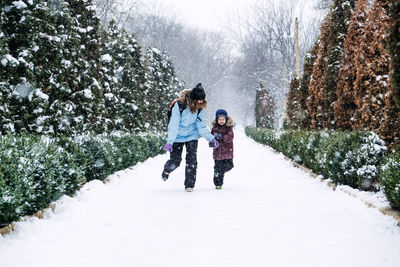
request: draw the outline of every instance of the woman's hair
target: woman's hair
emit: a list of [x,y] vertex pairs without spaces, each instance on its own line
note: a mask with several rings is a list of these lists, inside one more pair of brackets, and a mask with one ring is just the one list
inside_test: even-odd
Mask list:
[[197,112],[198,109],[205,109],[207,106],[207,101],[208,100],[204,99],[202,104],[198,103],[198,101],[194,100],[191,99],[189,95],[188,98],[188,100],[190,111],[193,113]]

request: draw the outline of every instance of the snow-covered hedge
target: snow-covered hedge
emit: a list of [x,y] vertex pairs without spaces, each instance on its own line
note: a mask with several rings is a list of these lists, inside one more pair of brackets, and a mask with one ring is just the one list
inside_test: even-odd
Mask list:
[[19,136],[0,136],[0,226],[16,220],[24,215],[31,214],[49,205],[49,203],[57,199],[64,194],[71,195],[85,182],[95,179],[103,179],[109,174],[126,168],[162,152],[162,145],[166,137],[162,135],[149,135],[114,134],[112,135],[84,135],[73,137],[50,138],[46,136],[23,135]]
[[379,173],[379,167],[382,162],[386,148],[385,144],[377,135],[372,132],[358,131],[345,132],[339,131],[305,131],[283,130],[273,130],[247,127],[246,134],[259,142],[272,147],[292,159],[332,180],[337,183],[348,185],[354,188],[359,188],[365,190],[373,190],[377,188]]
[[395,154],[388,157],[387,158],[381,168],[381,172],[382,174],[380,178],[380,182],[386,196],[392,207],[400,210],[400,154]]
[[52,201],[56,199],[63,194],[72,194],[84,179],[83,172],[83,166],[78,165],[75,161],[73,155],[47,137],[27,136],[6,136],[0,138],[0,225],[17,219],[24,214],[30,214],[46,206]]

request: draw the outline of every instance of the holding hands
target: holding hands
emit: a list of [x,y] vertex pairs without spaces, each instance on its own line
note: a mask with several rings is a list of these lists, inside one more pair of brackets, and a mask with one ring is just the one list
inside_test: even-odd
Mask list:
[[211,139],[213,140],[209,142],[209,147],[213,147],[213,149],[217,149],[219,147],[219,143],[216,139],[215,137],[214,139]]
[[219,133],[215,133],[214,136],[214,138],[218,141],[220,141],[222,137],[223,136]]

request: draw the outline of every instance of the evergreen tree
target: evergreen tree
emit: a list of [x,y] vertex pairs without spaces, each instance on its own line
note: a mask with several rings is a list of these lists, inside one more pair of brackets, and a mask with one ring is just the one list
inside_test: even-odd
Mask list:
[[383,112],[383,117],[382,122],[378,130],[379,134],[385,141],[388,146],[394,149],[399,149],[400,141],[400,105],[395,102],[394,97],[395,92],[393,86],[390,86],[388,91],[384,97],[384,102],[385,104]]
[[260,83],[256,90],[256,127],[268,128],[270,129],[274,128],[275,120],[274,121],[275,115],[275,106],[273,98],[267,89],[265,85]]
[[80,48],[80,38],[76,22],[69,11],[67,2],[58,0],[50,0],[45,3],[46,12],[42,14],[48,16],[40,19],[47,21],[46,27],[41,29],[36,44],[38,48],[36,54],[34,54],[35,64],[35,74],[36,82],[42,89],[38,92],[42,98],[46,99],[48,103],[48,107],[42,107],[34,101],[31,102],[35,106],[34,113],[38,116],[30,131],[41,132],[46,132],[55,134],[62,133],[71,133],[76,132],[73,121],[76,116],[78,105],[71,101],[71,95],[76,87],[78,80],[77,74],[78,70],[74,66],[74,62],[80,61],[81,55],[77,52]]
[[118,117],[118,111],[120,110],[121,100],[118,95],[122,89],[122,85],[117,75],[118,68],[118,64],[115,59],[118,55],[118,51],[117,49],[122,40],[120,37],[121,32],[116,27],[112,21],[111,24],[107,31],[102,32],[102,34],[101,61],[102,66],[101,68],[102,78],[100,82],[100,85],[103,91],[103,100],[105,111],[104,109],[103,115],[106,120],[105,130],[112,131],[113,129],[124,130],[122,121]]
[[6,17],[1,3],[0,8],[0,134],[8,132],[13,130],[13,124],[10,117],[9,104],[9,100],[10,96],[9,92],[8,73],[11,67],[16,65],[19,62],[9,54],[8,45],[8,39],[3,29],[5,22]]
[[[167,53],[161,52],[155,48],[147,50],[147,58],[149,62],[149,67],[153,77],[153,89],[145,91],[147,103],[149,104],[148,111],[149,118],[148,122],[152,121],[151,125],[157,129],[166,129],[167,123],[166,116],[169,106],[173,99],[177,97],[177,93],[183,88],[183,84],[178,79],[175,73],[174,67]],[[155,109],[156,105],[160,108]]]
[[369,13],[365,28],[365,33],[360,44],[360,60],[356,60],[357,76],[354,84],[355,94],[355,101],[357,108],[354,114],[356,121],[355,127],[359,129],[378,130],[384,120],[383,114],[385,105],[384,100],[385,95],[388,93],[390,84],[389,73],[390,57],[386,49],[386,40],[388,35],[389,21],[387,13],[389,5],[389,0],[376,0],[373,5]]
[[344,47],[344,43],[346,39],[350,18],[354,9],[356,0],[334,0],[332,8],[332,21],[330,33],[328,41],[328,53],[326,75],[326,81],[324,105],[326,116],[325,121],[326,119],[325,127],[330,128],[335,128],[334,106],[337,98],[337,88],[338,76],[341,66],[340,62],[343,54]]
[[43,1],[39,0],[26,2],[7,0],[4,3],[4,14],[7,18],[4,24],[3,29],[8,37],[8,45],[10,56],[18,60],[15,67],[8,69],[8,74],[11,94],[9,111],[16,131],[30,131],[34,130],[35,121],[40,117],[40,112],[47,109],[48,105],[48,96],[41,91],[41,84],[37,82],[36,77],[40,77],[43,71],[40,67],[40,62],[37,62],[36,54],[43,53],[40,49],[40,42],[43,38],[43,33],[52,26],[47,20],[49,16],[48,11]]
[[288,117],[286,123],[286,127],[293,129],[307,129],[310,125],[310,119],[309,114],[306,103],[308,96],[308,90],[310,82],[313,66],[316,56],[317,45],[313,45],[315,46],[306,54],[304,62],[303,71],[303,76],[299,79],[296,77],[293,78],[291,83],[290,88],[287,105],[287,111]]
[[79,82],[79,73],[83,70],[77,69],[77,62],[81,61],[80,46],[80,36],[77,27],[77,22],[72,16],[69,10],[69,5],[66,1],[52,0],[48,2],[49,10],[54,29],[49,36],[43,43],[43,48],[47,53],[42,53],[39,57],[43,56],[42,65],[48,70],[42,78],[44,91],[49,95],[50,106],[48,112],[50,119],[50,127],[55,134],[69,134],[77,132],[75,119],[79,116],[79,104],[72,101],[71,96],[77,89]]
[[78,83],[71,96],[72,101],[76,107],[76,111],[73,116],[76,129],[80,132],[88,131],[89,130],[101,133],[107,129],[107,123],[104,117],[105,108],[103,100],[104,94],[104,89],[100,86],[103,73],[101,67],[101,39],[100,24],[95,12],[95,8],[91,0],[68,0],[69,7],[69,11],[76,20],[77,24],[74,28],[79,32],[80,49],[74,53],[78,56],[73,63],[73,67],[77,69],[77,79]]
[[[311,82],[312,91],[317,94],[315,100],[320,104],[317,104],[318,110],[313,119],[313,128],[335,128],[334,107],[336,100],[337,83],[340,66],[340,62],[343,52],[343,44],[345,40],[347,32],[350,17],[354,8],[355,0],[334,0],[333,4],[322,29],[320,39],[321,43],[320,48],[321,55],[318,56],[317,61],[319,70],[315,70],[316,77],[313,75],[313,79],[323,79],[323,81],[319,81]],[[331,22],[327,25],[328,20]]]
[[[126,37],[126,43],[124,46],[125,52],[117,58],[119,65],[123,67],[122,80],[123,88],[125,88],[123,92],[124,94],[122,97],[127,100],[125,106],[120,115],[124,120],[128,128],[134,131],[144,130],[145,124],[145,118],[148,111],[145,102],[145,92],[153,86],[151,73],[147,65],[145,56],[143,55],[141,46],[134,35],[128,35],[124,30],[123,33]],[[129,114],[125,112],[129,110]],[[157,106],[152,107],[157,109]]]
[[379,129],[379,132],[390,147],[399,149],[400,141],[400,2],[392,0],[389,5],[389,26],[390,24],[389,33],[389,37],[387,41],[387,51],[390,56],[390,85],[388,88],[389,91],[385,94],[384,99],[385,104],[382,123]]
[[389,42],[388,49],[391,56],[391,69],[390,73],[391,77],[391,81],[394,92],[393,94],[395,102],[400,106],[400,0],[391,0],[389,8],[389,16],[391,21],[389,33]]
[[298,124],[302,117],[302,113],[301,112],[299,99],[300,97],[300,82],[298,77],[294,76],[291,81],[290,86],[288,97],[286,104],[286,117],[283,124],[285,128],[295,129],[299,129],[300,126]]
[[304,118],[298,124],[301,129],[309,129],[311,125],[311,119],[310,114],[312,113],[308,110],[307,103],[309,96],[309,88],[311,80],[314,63],[316,59],[317,55],[316,55],[318,47],[316,43],[311,50],[306,54],[303,67],[303,75],[300,81],[300,87],[299,91],[300,91],[299,101],[301,110],[304,114]]
[[329,25],[331,24],[331,16],[332,15],[328,14],[321,26],[321,32],[316,44],[316,52],[315,61],[313,65],[311,78],[310,83],[308,90],[307,108],[309,112],[311,121],[310,124],[310,129],[321,129],[326,126],[325,119],[327,116],[326,111],[324,107],[324,103],[326,103],[325,98],[324,90],[325,86],[326,64],[326,59],[328,55],[328,42],[327,44],[330,29]]
[[105,45],[106,49],[103,53],[108,53],[115,65],[109,67],[112,68],[114,73],[104,80],[109,84],[113,84],[111,89],[109,85],[105,84],[105,90],[112,90],[105,94],[105,101],[108,113],[107,118],[114,121],[115,129],[134,131],[142,130],[144,126],[144,121],[143,114],[148,111],[144,108],[144,90],[151,88],[145,81],[147,78],[145,74],[146,68],[140,46],[133,36],[129,36],[124,30],[120,30],[112,20],[108,29],[108,38]]
[[118,130],[128,131],[159,130],[166,128],[166,114],[170,102],[183,87],[176,76],[174,68],[167,54],[154,49],[143,55],[139,44],[134,37],[119,29],[112,23],[106,32],[101,28],[91,0],[26,0],[17,1],[7,0],[1,2],[0,35],[0,132],[29,132],[59,134],[71,134],[89,131],[100,132]]
[[363,35],[365,31],[364,29],[367,16],[368,4],[368,0],[359,0],[356,5],[355,10],[350,20],[347,37],[344,43],[344,51],[339,72],[337,88],[337,99],[334,110],[335,118],[338,128],[343,129],[351,129],[354,123],[353,115],[357,107],[354,101],[354,81],[356,77],[356,71],[355,64],[356,60],[360,60],[359,57],[361,53],[359,47]]
[[70,100],[70,96],[78,83],[77,73],[82,71],[73,66],[74,62],[79,62],[80,55],[77,51],[81,48],[75,20],[71,17],[68,8],[68,3],[62,1],[52,0],[47,2],[36,0],[25,3],[21,1],[9,3],[4,8],[7,19],[5,27],[10,37],[8,44],[12,58],[18,58],[17,65],[8,75],[10,79],[12,94],[10,101],[10,110],[16,131],[24,131],[44,133],[70,132],[72,118],[76,116],[75,108],[79,103],[75,104]]

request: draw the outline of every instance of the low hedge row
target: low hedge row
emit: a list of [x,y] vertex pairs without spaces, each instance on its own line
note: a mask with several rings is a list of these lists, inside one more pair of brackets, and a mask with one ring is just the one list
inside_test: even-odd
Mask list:
[[163,152],[162,147],[166,137],[162,135],[144,135],[114,134],[112,135],[85,135],[73,137],[63,137],[53,138],[42,136],[23,135],[19,136],[0,136],[0,227],[17,220],[22,216],[32,214],[39,210],[44,208],[64,194],[71,195],[83,184],[94,179],[102,180],[112,173],[126,168]]
[[312,131],[274,130],[250,127],[246,127],[246,134],[256,141],[269,146],[282,153],[288,157],[337,183],[347,185],[364,190],[378,190],[381,186],[392,208],[396,209],[400,209],[400,154],[386,154],[386,147],[383,141],[373,132],[359,131]]
[[393,154],[386,157],[380,169],[380,182],[384,192],[386,196],[392,207],[392,208],[400,210],[400,154],[396,153],[398,154]]

